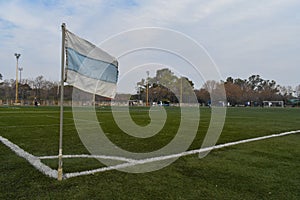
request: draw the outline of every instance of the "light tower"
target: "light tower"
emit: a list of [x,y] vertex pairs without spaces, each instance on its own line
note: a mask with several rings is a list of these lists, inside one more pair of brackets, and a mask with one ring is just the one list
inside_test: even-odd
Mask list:
[[18,67],[18,69],[20,73],[20,81],[19,81],[21,84],[21,79],[22,75],[21,77],[23,69],[21,66],[19,69]]
[[16,56],[16,62],[17,60],[16,65],[16,92],[15,99],[15,103],[18,103],[18,63],[19,57],[22,55],[18,53],[13,54]]
[[148,83],[149,75],[149,71],[146,71],[147,75],[146,86],[146,106],[150,105],[149,104],[149,88]]
[[[22,73],[23,69],[24,68],[20,67],[18,69],[20,73],[20,76],[19,83],[22,83]],[[22,94],[23,92],[21,87],[20,89],[20,99],[22,102],[22,97],[23,95]]]

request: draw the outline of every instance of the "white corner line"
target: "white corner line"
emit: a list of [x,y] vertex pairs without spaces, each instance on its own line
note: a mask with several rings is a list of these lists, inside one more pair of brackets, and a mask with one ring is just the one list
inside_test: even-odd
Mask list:
[[19,156],[25,159],[33,166],[38,170],[44,174],[52,178],[57,178],[57,170],[54,170],[49,167],[41,162],[41,160],[37,157],[25,151],[15,144],[11,142],[7,139],[1,136],[0,137],[0,141],[5,145],[8,147]]
[[270,138],[279,137],[287,135],[299,133],[300,129],[295,131],[284,132],[282,133],[269,135],[260,137],[242,140],[234,142],[224,143],[226,144],[220,144],[212,147],[208,147],[184,152],[181,153],[155,157],[138,160],[134,160],[133,162],[125,163],[112,166],[109,166],[91,170],[85,171],[80,172],[68,173],[65,174],[65,178],[69,178],[79,176],[93,174],[98,172],[102,172],[112,170],[120,169],[137,165],[142,164],[150,163],[152,162],[170,159],[194,154],[201,153],[209,151],[216,149],[219,149],[239,144],[262,140]]
[[[138,160],[126,158],[124,157],[114,156],[98,155],[91,155],[85,154],[81,154],[79,155],[63,155],[63,158],[67,159],[70,158],[90,158],[103,159],[112,160],[128,162],[135,162]],[[45,159],[57,159],[58,157],[58,155],[53,155],[55,156],[43,156],[37,157],[42,160]]]
[[[203,148],[170,155],[154,157],[138,160],[127,158],[114,156],[96,155],[88,155],[84,154],[80,155],[64,155],[63,158],[95,158],[115,160],[127,162],[117,165],[104,167],[96,169],[79,172],[68,173],[64,174],[64,179],[85,175],[93,174],[98,172],[102,172],[112,170],[120,169],[137,165],[149,163],[157,161],[165,160],[200,153],[222,148],[232,146],[239,144],[262,140],[271,138],[284,136],[292,134],[300,133],[300,129],[295,131],[291,131],[259,137],[221,144],[210,147]],[[57,156],[42,156],[38,157],[31,154],[25,151],[18,146],[14,144],[4,137],[0,136],[0,141],[9,148],[13,151],[19,156],[24,158],[32,165],[38,170],[49,177],[57,179],[57,170],[54,170],[49,167],[41,162],[41,159],[54,159],[59,157]]]

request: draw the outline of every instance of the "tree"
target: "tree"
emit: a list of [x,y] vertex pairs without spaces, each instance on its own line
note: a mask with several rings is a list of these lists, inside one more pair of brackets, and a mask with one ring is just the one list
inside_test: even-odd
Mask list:
[[209,80],[205,82],[203,86],[203,90],[204,89],[210,93],[214,91],[217,87],[218,82],[214,80]]
[[219,105],[219,103],[226,103],[223,101],[227,101],[224,98],[225,94],[224,93],[224,82],[222,81],[219,82],[214,80],[209,80],[204,83],[203,88],[204,89],[208,92],[209,92],[210,96],[210,100],[209,100],[211,105]]
[[234,79],[231,77],[229,77],[227,78],[225,83],[232,83],[233,84],[234,83]]
[[256,91],[260,91],[262,89],[264,82],[263,84],[264,80],[258,75],[253,75],[249,77],[247,83],[252,90]]
[[173,87],[174,87],[174,83],[176,83],[177,79],[178,79],[170,69],[166,68],[159,70],[157,70],[156,75],[157,76],[153,78],[153,82],[154,82],[158,85],[162,85],[170,89]]
[[208,91],[206,89],[202,88],[199,90],[195,90],[195,93],[197,97],[198,102],[201,104],[207,105],[209,103],[210,99],[210,95]]
[[136,96],[145,101],[146,101],[146,92],[148,86],[149,98],[150,102],[158,102],[163,100],[168,101],[175,103],[178,103],[181,97],[186,102],[190,101],[190,97],[193,93],[194,84],[192,81],[185,77],[178,78],[169,68],[164,68],[156,71],[156,77],[149,77],[145,80],[143,79],[137,83],[137,95]]
[[279,86],[276,85],[276,81],[272,80],[266,80],[262,79],[259,75],[253,75],[248,78],[248,82],[247,82],[250,87],[252,91],[250,92],[253,94],[250,99],[250,100],[254,101],[258,101],[261,102],[265,100],[281,100],[280,96],[278,94],[279,90],[278,89]]
[[180,99],[181,102],[186,103],[192,103],[194,98],[195,93],[194,90],[194,83],[186,77],[182,77],[178,79],[177,78],[176,89],[176,94],[179,95]]
[[156,71],[156,76],[147,80],[149,89],[149,96],[150,102],[158,102],[163,100],[168,101],[174,102],[178,102],[178,100],[175,95],[174,92],[178,91],[180,90],[176,87],[177,83],[176,85],[178,79],[171,70],[167,68],[166,68],[161,69]]
[[224,85],[225,87],[226,94],[227,100],[231,105],[243,104],[244,102],[243,95],[244,97],[241,87],[239,87],[239,85],[233,83],[233,81],[229,81],[228,83],[228,78]]

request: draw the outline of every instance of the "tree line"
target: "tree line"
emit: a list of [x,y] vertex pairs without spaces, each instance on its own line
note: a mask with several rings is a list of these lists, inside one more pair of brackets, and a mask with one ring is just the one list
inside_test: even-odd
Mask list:
[[200,89],[194,88],[194,83],[186,77],[178,77],[169,69],[165,68],[156,71],[155,77],[150,77],[143,79],[137,83],[137,94],[133,95],[130,99],[138,99],[146,101],[148,91],[148,97],[150,102],[168,101],[171,103],[177,103],[180,101],[184,103],[189,103],[190,98],[194,93],[199,103],[205,105],[210,103],[211,99],[211,94],[221,92],[223,87],[225,89],[227,101],[231,106],[241,105],[245,105],[247,102],[257,106],[262,105],[263,101],[283,101],[289,104],[289,100],[295,98],[295,94],[300,98],[300,85],[299,85],[293,89],[290,85],[286,87],[278,85],[275,80],[265,80],[259,75],[253,75],[246,79],[228,77],[224,80],[217,81],[215,80],[207,80]]
[[[33,105],[35,98],[41,105],[58,105],[60,100],[60,82],[47,80],[42,76],[37,76],[36,78],[30,79],[23,79],[18,82],[18,102],[24,105]],[[0,104],[11,104],[16,103],[16,80],[12,79],[8,80],[0,81]],[[64,85],[64,101],[71,101],[72,99],[73,87],[69,85]],[[107,101],[108,99],[103,97],[97,96],[94,100],[101,101]],[[0,73],[0,80],[2,80],[2,76]]]
[[[254,105],[261,105],[263,101],[283,101],[287,103],[296,96],[300,97],[300,85],[294,88],[290,86],[280,86],[273,80],[265,80],[259,75],[253,75],[245,79],[228,77],[226,80],[207,80],[201,88],[194,88],[194,84],[193,81],[186,77],[177,77],[169,68],[165,68],[156,71],[156,75],[153,77],[148,77],[145,79],[141,79],[136,85],[136,94],[130,96],[130,100],[140,100],[147,103],[147,96],[149,103],[155,103],[162,102],[177,103],[181,102],[186,103],[191,103],[195,98],[201,104],[206,105],[210,103],[211,99],[211,94],[220,92],[224,87],[226,94],[227,101],[231,106],[239,105],[243,105],[248,102]],[[59,82],[46,80],[43,76],[39,76],[33,79],[21,79],[18,85],[18,99],[28,103],[29,105],[35,97],[40,101],[47,101],[58,102],[60,93]],[[0,99],[3,102],[8,102],[14,100],[15,96],[16,81],[12,79],[2,81],[3,77],[0,72]],[[67,100],[71,100],[73,88],[69,85],[65,86],[64,99]],[[100,97],[96,99],[107,100]]]
[[[39,76],[33,79],[23,79],[18,82],[18,100],[22,101],[29,102],[33,101],[34,98],[38,98],[40,100],[57,100],[58,94],[58,84],[59,83],[46,80],[43,76]],[[0,87],[0,98],[3,102],[7,102],[8,103],[13,100],[15,100],[16,92],[16,82],[13,78],[9,80],[5,80],[1,82]]]

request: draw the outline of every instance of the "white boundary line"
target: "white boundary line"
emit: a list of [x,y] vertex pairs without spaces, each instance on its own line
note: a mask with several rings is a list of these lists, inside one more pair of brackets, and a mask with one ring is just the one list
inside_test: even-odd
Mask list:
[[282,132],[284,133],[277,134],[273,134],[271,135],[254,138],[233,142],[222,144],[211,147],[204,148],[195,150],[192,150],[176,154],[169,155],[150,158],[139,160],[137,160],[133,162],[120,164],[118,165],[100,168],[97,169],[80,172],[69,173],[65,174],[65,178],[69,178],[79,176],[93,174],[98,172],[102,172],[111,170],[120,169],[137,165],[142,164],[150,163],[152,162],[170,159],[172,158],[176,158],[189,155],[210,151],[215,149],[219,149],[239,144],[262,140],[275,137],[279,137],[287,135],[299,133],[300,131],[300,130],[295,130],[297,131]]
[[[96,169],[79,172],[69,173],[64,174],[65,179],[79,176],[93,174],[99,172],[101,172],[129,167],[141,164],[151,163],[152,162],[170,159],[194,154],[201,153],[217,149],[219,149],[239,144],[262,140],[271,138],[284,136],[292,134],[300,133],[300,129],[295,131],[291,131],[254,138],[248,139],[216,145],[216,146],[193,150],[188,151],[176,154],[161,156],[150,158],[138,160],[121,157],[110,156],[100,155],[84,155],[86,154],[78,155],[64,155],[63,158],[97,158],[115,160],[123,161],[127,163],[125,163],[107,167],[104,167]],[[49,167],[41,162],[41,159],[54,159],[59,156],[42,156],[38,157],[31,154],[25,151],[5,138],[0,135],[0,141],[7,146],[19,156],[24,158],[32,165],[41,172],[46,175],[52,178],[57,178],[57,170],[54,170]]]
[[[63,158],[91,158],[113,160],[128,162],[133,162],[137,161],[137,160],[125,158],[123,157],[112,156],[98,155],[92,155],[83,154],[79,155],[63,155]],[[42,160],[45,159],[56,159],[59,157],[56,155],[54,156],[43,156],[37,157]]]
[[57,170],[54,170],[49,167],[41,162],[39,158],[25,151],[15,144],[11,142],[7,139],[1,136],[0,135],[0,139],[2,143],[8,147],[19,156],[24,158],[32,165],[41,172],[46,175],[52,178],[57,178]]

